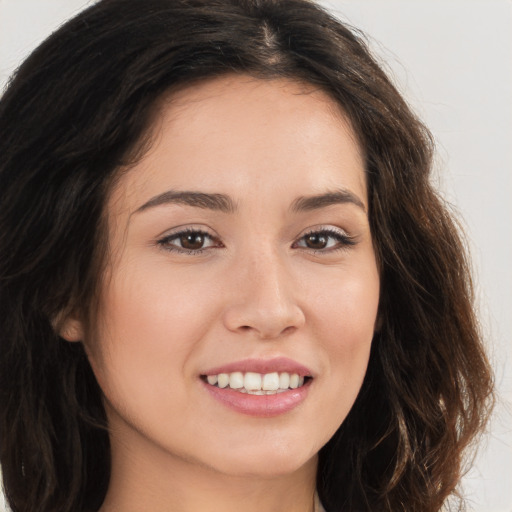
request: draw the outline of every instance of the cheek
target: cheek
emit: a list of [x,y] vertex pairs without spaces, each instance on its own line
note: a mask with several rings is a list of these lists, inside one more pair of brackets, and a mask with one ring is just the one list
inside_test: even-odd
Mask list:
[[313,291],[315,283],[310,287],[311,292],[308,294],[309,308],[317,326],[326,332],[326,337],[330,342],[337,340],[336,346],[357,350],[358,345],[367,343],[374,333],[379,303],[380,287],[380,281],[377,269],[375,264],[348,266],[321,279],[324,284],[320,290]]
[[325,355],[326,381],[329,381],[330,397],[338,406],[339,424],[344,419],[356,398],[366,373],[374,333],[379,301],[379,279],[376,267],[367,266],[367,272],[354,273],[348,271],[336,279],[331,280],[330,285],[325,287],[323,292],[314,296],[314,303],[315,312],[311,316],[315,318],[316,337]]
[[202,293],[196,288],[197,284],[188,282],[186,275],[156,270],[149,265],[140,270],[133,264],[129,273],[113,276],[102,296],[96,333],[87,343],[90,361],[99,383],[107,398],[125,395],[135,402],[139,396],[143,400],[158,400],[158,394],[176,391],[185,387],[187,364],[200,349],[202,340],[211,320],[215,315],[215,303],[208,293]]
[[106,291],[103,302],[104,324],[117,338],[129,340],[149,346],[160,345],[162,350],[176,350],[182,344],[186,346],[203,330],[212,314],[215,302],[211,292],[201,287],[202,280],[190,273],[173,271],[159,266],[147,264],[142,267],[132,264],[129,273],[121,273],[111,284],[110,288]]

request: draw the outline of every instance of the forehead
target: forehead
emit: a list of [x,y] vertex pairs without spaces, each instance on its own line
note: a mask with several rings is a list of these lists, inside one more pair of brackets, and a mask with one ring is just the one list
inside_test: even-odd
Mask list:
[[205,81],[172,93],[162,100],[157,118],[152,128],[152,145],[140,161],[119,181],[113,197],[128,199],[127,194],[137,203],[166,189],[181,190],[199,189],[209,193],[226,193],[239,200],[245,193],[263,191],[264,180],[290,194],[320,193],[327,189],[350,188],[366,203],[366,186],[362,151],[348,119],[339,104],[326,92],[309,84],[283,79],[264,80],[242,75],[233,75]]

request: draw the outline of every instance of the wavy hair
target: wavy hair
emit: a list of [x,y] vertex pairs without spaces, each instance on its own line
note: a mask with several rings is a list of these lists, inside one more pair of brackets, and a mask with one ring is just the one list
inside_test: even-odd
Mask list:
[[144,152],[161,97],[195,82],[229,73],[243,73],[262,79],[283,77],[316,85],[335,98],[349,118],[364,151],[368,186],[370,226],[381,270],[380,328],[374,338],[367,374],[358,397],[346,420],[320,453],[316,489],[327,511],[433,512],[439,510],[460,479],[466,447],[484,427],[492,400],[492,379],[475,316],[467,254],[453,216],[430,184],[433,140],[370,54],[363,37],[308,0],[101,0],[64,25],[35,50],[13,76],[0,101],[0,457],[6,498],[14,512],[61,512],[92,511],[100,508],[109,482],[110,454],[102,396],[81,344],[64,342],[56,333],[55,324],[64,311],[79,310],[94,320],[95,297],[107,245],[103,206],[120,168],[134,161]]

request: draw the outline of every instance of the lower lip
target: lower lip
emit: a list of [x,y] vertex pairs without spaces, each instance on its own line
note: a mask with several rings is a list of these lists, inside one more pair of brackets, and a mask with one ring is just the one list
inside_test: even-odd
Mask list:
[[212,397],[231,409],[243,414],[260,417],[272,417],[287,413],[295,408],[303,402],[307,396],[312,379],[308,379],[303,386],[280,393],[269,395],[253,395],[246,393],[242,393],[229,388],[221,388],[202,382]]

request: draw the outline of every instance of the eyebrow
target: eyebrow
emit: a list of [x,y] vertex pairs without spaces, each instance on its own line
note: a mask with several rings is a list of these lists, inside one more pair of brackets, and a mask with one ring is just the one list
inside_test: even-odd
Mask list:
[[292,203],[291,210],[297,213],[314,210],[337,204],[353,204],[362,209],[366,213],[365,205],[359,197],[350,191],[345,189],[340,189],[316,195],[299,197]]
[[236,210],[236,206],[233,200],[228,195],[213,193],[214,194],[188,191],[174,191],[170,190],[163,193],[152,198],[136,210],[136,213],[158,206],[168,204],[178,204],[185,205],[227,213],[232,213]]
[[[169,204],[179,204],[226,213],[233,213],[238,209],[232,198],[224,194],[214,193],[207,193],[191,191],[175,191],[171,190],[155,196],[138,208],[135,213],[141,212],[154,207]],[[360,198],[350,191],[343,189],[337,190],[310,196],[302,196],[294,200],[290,208],[292,212],[298,213],[320,209],[329,206],[337,204],[353,204],[360,208],[366,213],[366,209]]]

